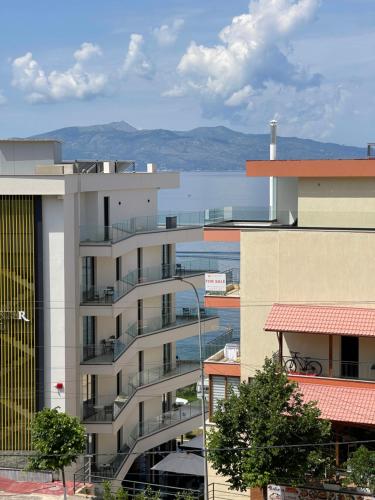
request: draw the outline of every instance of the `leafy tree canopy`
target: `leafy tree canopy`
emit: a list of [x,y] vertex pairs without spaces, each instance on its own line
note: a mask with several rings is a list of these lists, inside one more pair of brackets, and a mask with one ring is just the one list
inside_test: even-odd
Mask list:
[[365,446],[362,445],[353,453],[345,464],[348,471],[348,476],[346,482],[346,484],[354,483],[356,486],[364,488],[369,488],[373,494],[375,491],[375,451],[368,450]]
[[303,446],[308,444],[328,442],[330,435],[330,422],[320,418],[320,412],[315,403],[303,403],[303,396],[296,383],[289,381],[286,374],[279,364],[267,358],[262,370],[257,372],[251,383],[242,383],[239,387],[239,395],[231,394],[227,400],[220,402],[217,410],[214,415],[215,428],[208,435],[209,460],[218,473],[229,477],[229,483],[233,489],[244,490],[249,487],[260,487],[265,488],[267,484],[285,481],[294,484],[304,482],[306,473],[311,473],[318,477],[325,462],[325,449],[318,446]]
[[86,439],[85,428],[80,422],[78,418],[59,412],[57,408],[45,408],[36,414],[32,422],[31,429],[32,443],[35,454],[30,460],[29,467],[31,469],[53,470],[54,471],[61,470],[63,479],[64,489],[64,497],[66,497],[66,489],[64,468],[75,462],[80,454],[84,453],[86,444]]

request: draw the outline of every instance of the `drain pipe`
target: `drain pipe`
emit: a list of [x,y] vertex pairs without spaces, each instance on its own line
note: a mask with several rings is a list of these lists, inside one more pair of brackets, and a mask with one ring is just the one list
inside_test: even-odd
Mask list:
[[[269,184],[269,193],[270,215],[270,219],[272,220],[276,219],[277,215],[277,177],[270,177]],[[270,120],[270,160],[276,160],[276,155],[277,125],[277,120]]]

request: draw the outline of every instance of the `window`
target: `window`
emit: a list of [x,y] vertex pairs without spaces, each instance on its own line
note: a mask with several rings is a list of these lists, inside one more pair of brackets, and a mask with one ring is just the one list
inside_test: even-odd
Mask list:
[[238,395],[239,393],[238,387],[240,383],[240,377],[213,376],[210,376],[210,416],[216,411],[217,407],[219,401],[226,399],[229,395],[230,388],[232,388],[235,394]]

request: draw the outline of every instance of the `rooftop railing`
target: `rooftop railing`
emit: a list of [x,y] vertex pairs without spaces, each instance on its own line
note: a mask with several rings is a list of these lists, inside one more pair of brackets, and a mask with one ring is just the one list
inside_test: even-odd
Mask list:
[[217,271],[217,261],[214,259],[189,259],[172,264],[142,268],[136,269],[130,272],[112,285],[105,287],[95,287],[83,288],[81,294],[81,300],[82,304],[92,304],[90,303],[105,305],[114,303],[132,290],[138,285],[161,281],[167,279],[171,279],[175,276],[179,276],[186,277],[199,274],[206,272],[213,272]]

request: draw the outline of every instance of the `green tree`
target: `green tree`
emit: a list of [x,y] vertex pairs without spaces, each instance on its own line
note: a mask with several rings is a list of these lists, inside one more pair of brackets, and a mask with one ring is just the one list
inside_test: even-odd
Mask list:
[[243,490],[249,487],[261,487],[265,495],[267,484],[283,481],[294,484],[304,482],[306,473],[314,473],[317,477],[322,471],[316,464],[324,463],[322,446],[303,446],[312,443],[318,444],[329,440],[331,423],[320,418],[320,412],[315,403],[305,403],[296,383],[289,381],[285,372],[276,361],[266,359],[262,370],[257,372],[251,383],[242,383],[239,387],[239,397],[232,392],[227,401],[222,401],[214,415],[215,428],[208,435],[209,458],[215,470],[220,474],[228,477],[232,489]]
[[175,498],[179,500],[195,500],[195,498],[192,493],[187,490],[186,490],[182,492],[178,492]]
[[348,471],[348,475],[345,484],[349,484],[354,483],[356,486],[370,489],[371,493],[375,493],[375,451],[368,450],[366,447],[362,445],[356,451],[352,453],[345,465]]
[[116,492],[115,500],[128,500],[128,493],[124,488],[120,487],[119,487]]
[[36,414],[32,421],[31,428],[32,444],[35,454],[29,459],[29,468],[35,470],[46,470],[61,471],[64,490],[64,499],[68,498],[67,497],[65,475],[65,467],[72,465],[85,450],[86,442],[85,428],[80,422],[78,418],[59,412],[57,408],[52,409],[46,408]]
[[112,493],[112,487],[110,481],[104,481],[103,484],[103,500],[114,500],[114,496]]

